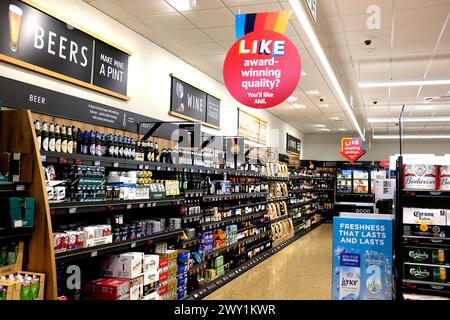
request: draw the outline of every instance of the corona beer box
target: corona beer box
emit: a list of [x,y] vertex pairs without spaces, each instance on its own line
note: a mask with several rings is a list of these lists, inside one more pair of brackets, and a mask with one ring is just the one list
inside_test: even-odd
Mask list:
[[403,208],[403,213],[404,235],[411,236],[423,236],[445,238],[446,234],[447,224],[447,209],[435,209],[413,208]]

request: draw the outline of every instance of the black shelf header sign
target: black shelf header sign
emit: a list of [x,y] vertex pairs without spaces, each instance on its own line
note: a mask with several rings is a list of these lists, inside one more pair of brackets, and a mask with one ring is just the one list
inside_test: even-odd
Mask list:
[[171,93],[170,114],[186,120],[195,121],[200,121],[203,125],[218,129],[220,129],[220,116],[221,100],[187,83],[171,75]]
[[130,53],[92,35],[52,16],[39,7],[26,1],[10,0],[0,0],[0,60],[12,64],[62,80],[110,95],[127,101],[128,63]]
[[301,150],[301,140],[294,137],[288,134],[285,135],[287,135],[286,140],[286,149],[289,153],[290,152],[297,154],[300,154]]
[[[152,123],[160,122],[160,120],[109,106],[95,102],[64,94],[0,76],[0,98],[3,105],[9,107],[17,109],[29,109],[34,112],[98,125],[115,129],[138,133],[138,124],[143,122]],[[154,136],[170,140],[178,126],[170,123],[164,123],[155,131]],[[152,124],[145,124],[141,126],[139,134],[144,135],[152,128]]]

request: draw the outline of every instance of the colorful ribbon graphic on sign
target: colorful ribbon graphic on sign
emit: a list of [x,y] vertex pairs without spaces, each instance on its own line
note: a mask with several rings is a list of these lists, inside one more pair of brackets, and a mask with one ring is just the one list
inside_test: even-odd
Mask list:
[[363,138],[342,138],[341,143],[341,149],[339,153],[346,159],[350,162],[353,163],[355,162],[363,156],[366,152],[366,150],[364,150],[364,143],[362,139]]
[[246,14],[240,14],[236,16],[236,36],[238,40],[229,51],[224,63],[223,74],[225,83],[232,96],[241,103],[247,106],[257,108],[269,108],[278,105],[286,100],[293,92],[297,86],[300,79],[301,69],[301,60],[296,47],[288,38],[284,36],[292,11]]

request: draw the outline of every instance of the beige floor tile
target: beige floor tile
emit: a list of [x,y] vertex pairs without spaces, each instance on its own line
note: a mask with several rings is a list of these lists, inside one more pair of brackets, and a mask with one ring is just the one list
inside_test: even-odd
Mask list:
[[205,300],[326,300],[331,299],[332,251],[332,224],[324,224],[302,238],[224,286],[205,298]]

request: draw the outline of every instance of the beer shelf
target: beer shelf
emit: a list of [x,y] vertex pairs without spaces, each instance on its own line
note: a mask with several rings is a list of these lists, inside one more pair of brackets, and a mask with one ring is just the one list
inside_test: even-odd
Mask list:
[[208,202],[225,201],[234,200],[247,199],[265,197],[267,196],[267,192],[260,192],[258,193],[239,193],[224,195],[204,195],[203,198],[203,202]]
[[0,228],[0,240],[17,239],[23,239],[32,236],[34,231],[34,228],[26,228],[10,229]]
[[406,283],[419,284],[433,286],[442,287],[446,287],[450,289],[450,283],[446,283],[434,282],[425,281],[415,280],[403,279],[403,283]]
[[271,234],[271,231],[265,231],[265,232],[239,240],[239,241],[229,246],[227,246],[223,248],[216,249],[209,253],[205,255],[206,259],[211,259],[209,258],[215,257],[221,254],[221,253],[228,252],[242,245],[245,245],[268,236]]
[[195,197],[201,197],[203,195],[204,191],[202,190],[185,190],[183,193],[186,198]]
[[254,249],[258,247],[264,246],[264,247],[273,240],[269,239],[251,247],[251,248],[246,249],[244,253],[238,254],[241,255],[246,254]]
[[310,193],[319,192],[328,192],[335,191],[332,189],[304,189],[302,190],[289,190],[289,193],[294,194]]
[[171,198],[166,198],[154,200],[147,199],[143,200],[122,200],[100,201],[96,202],[68,203],[50,203],[50,211],[52,215],[61,215],[81,213],[94,212],[113,211],[129,209],[146,208],[177,205],[183,204],[185,201],[184,197],[175,197]]
[[175,230],[158,233],[152,235],[148,237],[133,240],[129,240],[121,242],[116,242],[93,247],[78,249],[59,253],[55,253],[55,257],[57,262],[66,262],[83,259],[94,257],[101,255],[110,254],[127,250],[133,249],[138,246],[144,245],[150,241],[166,239],[176,237],[180,235],[182,231],[180,228],[179,230]]
[[318,202],[319,200],[319,198],[315,198],[317,199],[311,199],[307,201],[303,202],[295,203],[289,203],[288,205],[292,208],[296,208],[305,206],[315,202]]
[[200,166],[173,164],[156,162],[140,161],[128,159],[106,157],[102,157],[87,155],[64,153],[53,152],[41,150],[41,161],[49,163],[74,164],[81,165],[92,165],[109,167],[114,168],[140,170],[148,170],[174,172],[196,173],[216,175],[227,174],[232,176],[263,177],[260,173],[241,170],[227,169],[211,168]]
[[270,223],[275,223],[291,218],[291,216],[287,214],[279,217],[273,218],[275,219],[270,220]]
[[203,262],[195,266],[188,270],[189,275],[192,275],[197,273],[205,269],[206,267],[206,262]]
[[316,177],[312,177],[298,176],[292,175],[288,178],[294,180],[310,180],[327,181],[334,181],[334,178],[328,178]]
[[181,244],[183,249],[185,249],[196,245],[201,241],[198,239],[191,239],[193,240],[189,240],[181,241],[180,244]]
[[403,242],[404,244],[416,246],[416,245],[437,246],[435,245],[444,246],[450,246],[450,238],[438,237],[417,236],[413,236],[403,235]]
[[183,221],[186,223],[198,221],[200,221],[203,216],[203,214],[197,214],[195,215],[187,215],[183,216]]
[[436,267],[438,268],[443,267],[450,268],[450,265],[442,264],[423,263],[415,262],[404,262],[405,265],[416,265],[421,266]]
[[279,197],[269,198],[268,197],[267,202],[271,202],[286,201],[290,199],[289,196],[284,196],[286,197]]
[[289,178],[287,177],[273,177],[265,176],[264,179],[268,181],[289,181]]
[[430,198],[449,198],[450,196],[450,191],[432,190],[427,190],[407,189],[403,189],[403,196],[406,197]]
[[247,214],[241,215],[225,218],[219,221],[209,222],[205,222],[207,223],[200,224],[200,226],[203,230],[207,230],[223,226],[237,222],[245,221],[253,218],[260,217],[266,214],[265,212],[255,212]]
[[247,204],[243,204],[231,206],[221,208],[220,210],[226,211],[240,208],[251,207],[267,204],[267,201],[262,201],[264,202],[251,203]]
[[7,192],[28,192],[29,190],[30,183],[20,182],[8,182],[4,183],[0,183],[0,193]]
[[181,300],[199,300],[205,297],[224,285],[233,280],[238,276],[244,273],[260,263],[264,261],[289,245],[301,238],[308,233],[316,228],[320,223],[306,230],[302,230],[292,238],[282,243],[263,252],[252,258],[246,262],[238,266],[231,270],[223,276],[213,281],[191,293],[191,294]]

